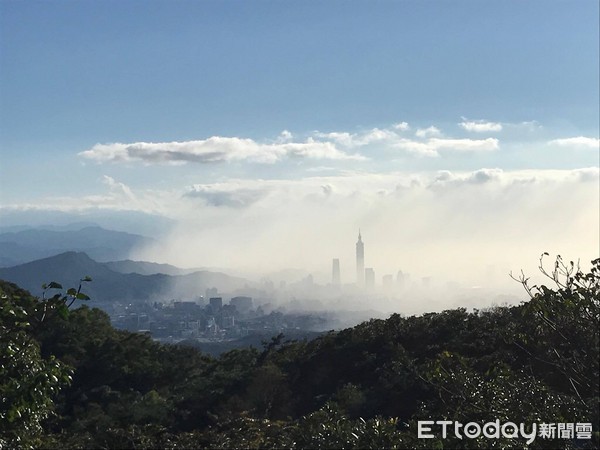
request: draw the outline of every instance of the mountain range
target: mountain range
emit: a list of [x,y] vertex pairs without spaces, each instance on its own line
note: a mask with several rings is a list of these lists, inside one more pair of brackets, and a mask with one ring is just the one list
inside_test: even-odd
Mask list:
[[132,252],[147,245],[153,244],[154,240],[140,235],[104,229],[98,226],[87,226],[83,223],[81,228],[75,226],[51,229],[45,228],[35,228],[19,230],[0,233],[0,267],[8,267],[48,257],[64,252],[71,251],[84,252],[97,261],[107,261],[122,260],[128,258]]
[[[101,263],[82,252],[69,251],[61,254],[6,268],[0,268],[0,278],[17,284],[39,297],[42,293],[42,284],[54,281],[62,284],[64,288],[77,287],[81,278],[89,275],[93,282],[85,284],[83,291],[93,299],[96,307],[101,305],[97,303],[117,301],[123,302],[156,301],[174,299],[192,299],[205,294],[207,288],[217,288],[219,292],[227,292],[243,288],[252,284],[247,280],[218,272],[212,272],[203,270],[190,273],[173,266],[145,262],[123,261]],[[151,272],[155,270],[169,270],[171,274]]]

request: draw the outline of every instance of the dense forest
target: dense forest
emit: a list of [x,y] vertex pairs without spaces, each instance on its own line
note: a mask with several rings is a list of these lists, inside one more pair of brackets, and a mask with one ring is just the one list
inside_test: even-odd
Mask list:
[[[234,349],[215,358],[188,347],[160,345],[146,335],[116,330],[104,312],[84,306],[86,278],[78,290],[50,282],[42,299],[35,298],[12,283],[0,282],[0,448],[482,448],[597,448],[599,416],[598,369],[599,353],[600,259],[594,261],[588,274],[559,257],[546,272],[543,258],[539,266],[548,278],[548,285],[531,286],[525,278],[520,279],[530,296],[522,304],[469,311],[462,308],[410,317],[395,314],[385,320],[372,320],[342,331],[330,332],[311,341],[289,341],[284,335],[276,336],[259,348]],[[591,439],[537,437],[530,445],[522,438],[509,437],[460,439],[451,433],[444,439],[438,431],[433,439],[418,439],[418,420],[450,420],[463,422],[566,423],[592,423]]]

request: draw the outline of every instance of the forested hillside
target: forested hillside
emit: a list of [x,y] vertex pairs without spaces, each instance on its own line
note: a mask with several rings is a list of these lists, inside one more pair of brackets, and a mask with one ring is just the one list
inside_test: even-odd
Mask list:
[[528,286],[531,298],[517,306],[471,311],[458,309],[412,317],[393,315],[386,320],[372,320],[346,330],[329,333],[311,341],[290,341],[279,335],[259,348],[237,349],[214,359],[191,348],[160,345],[144,335],[115,330],[104,312],[84,307],[68,310],[67,306],[85,301],[85,288],[66,290],[54,283],[47,287],[48,299],[36,299],[15,285],[2,282],[0,318],[0,446],[63,448],[502,448],[527,446],[523,438],[495,438],[459,439],[452,434],[428,439],[417,438],[418,420],[450,420],[463,422],[566,423],[592,423],[592,439],[536,437],[529,448],[596,448],[598,444],[598,337],[600,298],[600,260],[595,260],[589,273],[578,271],[576,266],[559,259],[548,273],[550,286]]

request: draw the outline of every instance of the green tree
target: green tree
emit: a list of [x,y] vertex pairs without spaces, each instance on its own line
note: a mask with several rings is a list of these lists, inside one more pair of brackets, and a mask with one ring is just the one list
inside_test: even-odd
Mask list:
[[[40,347],[34,336],[35,331],[53,314],[64,314],[73,301],[84,296],[79,290],[69,291],[64,295],[59,293],[43,301],[39,301],[13,284],[0,282],[0,446],[21,447],[31,447],[36,445],[42,431],[41,424],[42,420],[48,417],[53,407],[53,398],[61,388],[71,381],[71,369],[52,356],[45,358],[41,356]],[[45,289],[63,289],[56,283],[50,283]]]
[[554,285],[549,287],[545,285],[529,285],[529,279],[522,275],[518,279],[532,299],[521,310],[522,317],[521,326],[517,331],[514,342],[526,353],[532,357],[532,363],[550,385],[564,392],[571,392],[586,408],[598,404],[599,384],[599,357],[600,291],[600,258],[593,261],[590,272],[584,274],[578,265],[572,261],[565,263],[559,254],[551,270],[543,265],[546,254],[541,255],[539,269]]

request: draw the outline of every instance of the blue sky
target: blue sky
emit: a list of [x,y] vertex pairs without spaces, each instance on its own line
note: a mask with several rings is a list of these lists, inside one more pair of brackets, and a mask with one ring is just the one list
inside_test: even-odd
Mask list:
[[[295,201],[297,218],[325,213],[311,203],[319,195],[340,195],[338,205],[348,201],[353,214],[328,217],[330,223],[348,222],[348,237],[368,216],[385,217],[390,205],[377,209],[380,196],[419,185],[430,188],[417,201],[435,210],[441,200],[435,182],[495,182],[501,194],[462,193],[445,206],[470,195],[476,205],[495,204],[508,185],[539,181],[528,195],[540,195],[546,210],[556,208],[562,196],[544,197],[549,182],[563,189],[585,189],[586,210],[596,209],[599,118],[599,58],[598,1],[251,1],[125,1],[94,2],[0,1],[0,19],[0,205],[6,218],[21,210],[104,211],[135,211],[170,217],[182,224],[184,237],[199,226],[217,240],[224,221],[246,215],[257,220],[245,237],[260,247],[266,221],[282,234],[291,224],[267,213]],[[586,240],[574,245],[573,251],[596,245],[597,220],[587,217],[580,223]],[[362,210],[354,209],[356,194],[370,198]],[[393,229],[398,220],[382,219],[381,229]],[[506,210],[504,218],[523,215],[523,210]],[[560,184],[582,179],[583,187]],[[426,206],[419,220],[431,220]],[[302,260],[295,249],[292,260]],[[475,207],[473,220],[482,213]],[[200,216],[189,217],[190,208]]]
[[188,140],[215,135],[246,136],[259,139],[279,133],[282,129],[297,131],[349,129],[380,126],[402,120],[425,123],[455,122],[462,116],[512,122],[536,120],[590,132],[598,131],[598,2],[590,1],[334,2],[15,2],[3,1],[2,6],[2,143],[12,147],[52,142],[58,147],[108,142]]

